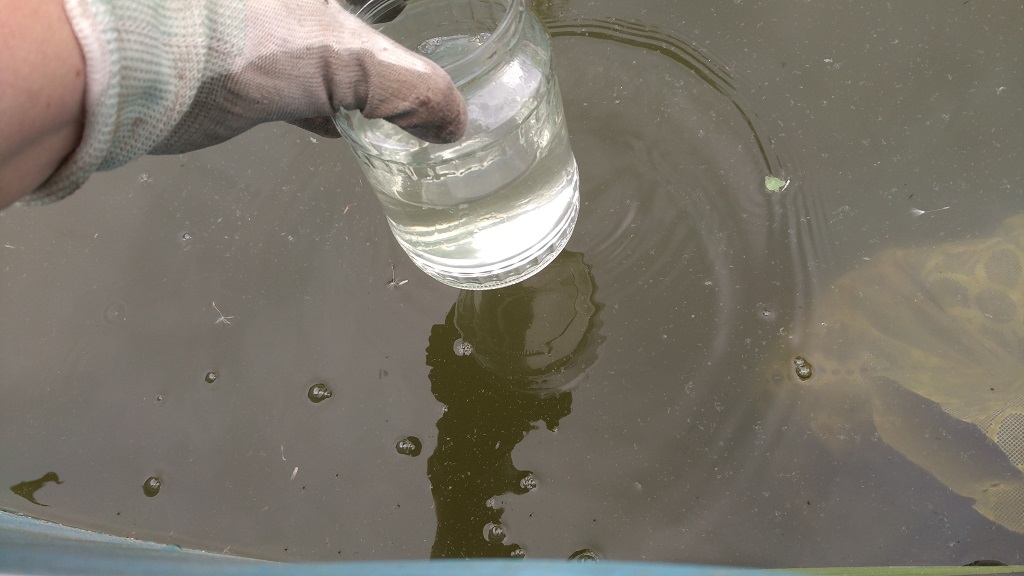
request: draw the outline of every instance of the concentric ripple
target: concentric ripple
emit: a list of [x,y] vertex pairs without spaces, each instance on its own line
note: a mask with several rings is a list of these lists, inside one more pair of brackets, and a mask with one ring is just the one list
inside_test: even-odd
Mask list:
[[[556,60],[574,62],[574,67],[558,67],[572,139],[581,174],[581,220],[571,247],[589,256],[607,301],[614,303],[637,298],[670,298],[697,309],[690,316],[704,321],[699,330],[714,333],[709,345],[714,366],[731,345],[731,338],[747,320],[762,319],[767,308],[778,327],[790,326],[830,260],[828,224],[812,187],[792,159],[786,140],[769,131],[749,102],[753,92],[731,68],[690,41],[647,24],[621,19],[568,19],[560,14],[546,22],[555,42]],[[784,191],[768,192],[763,181],[768,174],[790,182]]]

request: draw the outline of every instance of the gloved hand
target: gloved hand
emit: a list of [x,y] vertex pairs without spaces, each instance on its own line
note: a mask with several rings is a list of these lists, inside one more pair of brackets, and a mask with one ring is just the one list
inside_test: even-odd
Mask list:
[[383,118],[430,142],[452,142],[464,133],[467,116],[465,103],[443,69],[388,39],[347,12],[336,0],[64,0],[66,12],[85,55],[87,76],[85,127],[80,146],[45,184],[22,201],[38,204],[62,198],[79,187],[94,171],[112,169],[145,154],[174,154],[218,144],[268,120],[285,120],[325,136],[339,136],[329,117],[341,109],[359,109],[367,118]]

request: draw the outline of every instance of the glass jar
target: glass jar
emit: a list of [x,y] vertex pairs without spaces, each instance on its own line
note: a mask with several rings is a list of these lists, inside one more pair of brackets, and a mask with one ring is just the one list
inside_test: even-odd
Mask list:
[[344,111],[334,118],[339,130],[350,143],[367,178],[379,197],[395,237],[417,266],[442,283],[465,289],[490,289],[509,285],[537,273],[563,249],[573,230],[579,209],[578,170],[570,145],[557,80],[552,69],[550,37],[535,14],[520,0],[411,0],[404,3],[400,0],[370,0],[357,13],[367,22],[377,22],[383,14],[395,19],[376,26],[382,33],[438,63],[449,74],[468,104],[469,120],[465,138],[451,145],[429,144],[382,120],[368,120],[358,113]]

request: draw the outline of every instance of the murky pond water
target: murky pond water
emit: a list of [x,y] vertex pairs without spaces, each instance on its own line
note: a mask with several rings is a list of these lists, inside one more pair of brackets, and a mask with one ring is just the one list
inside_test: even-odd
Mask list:
[[[581,178],[582,209],[567,255],[535,283],[483,298],[441,286],[417,271],[400,252],[348,149],[283,125],[262,127],[226,145],[180,157],[148,158],[93,180],[72,198],[49,207],[0,213],[0,462],[0,508],[96,530],[238,554],[283,560],[392,559],[458,556],[567,557],[579,552],[605,558],[769,566],[962,564],[982,557],[1024,563],[1024,283],[1024,195],[1024,8],[1019,2],[715,2],[551,0],[537,3],[555,38],[557,68]],[[765,189],[769,174],[789,184],[778,192]]]

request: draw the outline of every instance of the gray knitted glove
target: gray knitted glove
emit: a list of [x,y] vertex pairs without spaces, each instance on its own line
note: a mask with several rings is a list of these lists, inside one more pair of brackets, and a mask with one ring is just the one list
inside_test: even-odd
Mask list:
[[268,120],[285,120],[325,136],[339,136],[329,118],[342,108],[361,111],[368,118],[384,118],[428,142],[456,141],[465,130],[467,114],[464,101],[445,72],[435,64],[399,46],[347,12],[334,0],[64,0],[66,10],[86,59],[86,127],[79,147],[45,184],[22,201],[38,204],[62,198],[81,186],[94,171],[112,169],[145,154],[174,154],[218,144]]

